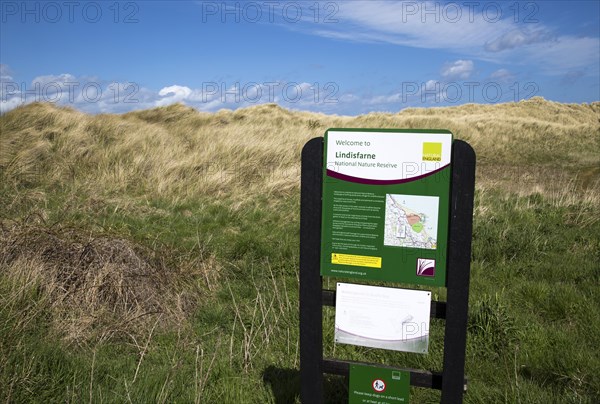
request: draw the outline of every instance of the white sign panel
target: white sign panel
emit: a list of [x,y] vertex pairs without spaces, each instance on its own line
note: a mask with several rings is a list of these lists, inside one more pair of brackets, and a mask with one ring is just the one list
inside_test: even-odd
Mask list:
[[420,178],[421,176],[433,173],[449,165],[451,158],[452,133],[403,133],[401,137],[396,133],[385,133],[338,131],[332,129],[327,132],[328,139],[327,144],[326,159],[328,171],[353,178],[394,181]]
[[335,342],[340,343],[392,350],[420,353],[428,353],[428,348],[431,298],[431,292],[425,291],[382,287],[342,283],[338,283],[336,293],[335,336]]

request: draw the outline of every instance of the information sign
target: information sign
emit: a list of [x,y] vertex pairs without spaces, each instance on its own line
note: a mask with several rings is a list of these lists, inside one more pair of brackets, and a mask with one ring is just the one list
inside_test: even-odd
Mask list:
[[325,135],[325,145],[323,177],[321,275],[441,286],[445,285],[449,214],[450,172],[452,133],[441,130],[406,130],[330,129]]
[[338,283],[336,291],[335,334],[335,343],[341,343],[408,352],[423,353],[428,353],[431,298],[431,292],[427,291]]
[[405,404],[409,402],[410,382],[410,372],[377,367],[355,364],[350,366],[349,391],[349,404],[397,404],[401,403]]

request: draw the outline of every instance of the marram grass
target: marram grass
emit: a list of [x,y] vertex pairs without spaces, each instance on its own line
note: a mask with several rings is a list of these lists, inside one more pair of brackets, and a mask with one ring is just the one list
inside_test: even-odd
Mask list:
[[[591,403],[600,402],[600,360],[596,352],[600,342],[600,189],[600,104],[560,104],[537,98],[517,103],[406,110],[396,114],[380,113],[349,117],[289,111],[271,104],[209,114],[179,105],[117,115],[90,115],[46,104],[33,104],[15,109],[0,118],[0,402],[181,402],[226,403],[293,402],[298,400],[298,304],[299,158],[302,144],[331,127],[444,128],[474,145],[478,159],[466,373],[469,378],[468,403]],[[441,368],[443,322],[433,320],[430,355],[416,355],[332,344],[332,310],[325,309],[325,352],[336,357],[433,369]],[[344,380],[327,377],[328,402],[343,402],[346,396]],[[439,400],[439,392],[413,388],[411,401],[428,403]]]

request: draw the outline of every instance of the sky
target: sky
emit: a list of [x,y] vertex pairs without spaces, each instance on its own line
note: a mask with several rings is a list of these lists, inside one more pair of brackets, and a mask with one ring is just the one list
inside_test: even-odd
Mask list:
[[342,115],[356,115],[375,111],[396,112],[409,107],[436,107],[476,103],[496,104],[527,99],[537,96],[564,103],[588,103],[600,100],[600,1],[366,1],[358,0],[336,1],[15,1],[0,0],[0,114],[27,102],[44,101],[70,106],[89,113],[118,113],[181,102],[202,111],[239,108],[264,103],[276,103],[286,108]]

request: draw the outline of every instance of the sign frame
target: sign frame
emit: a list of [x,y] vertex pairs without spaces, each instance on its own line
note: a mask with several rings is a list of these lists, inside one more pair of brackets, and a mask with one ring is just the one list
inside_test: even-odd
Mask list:
[[[449,227],[446,278],[447,298],[445,302],[431,301],[431,317],[445,319],[443,366],[442,371],[396,368],[410,372],[410,384],[414,386],[437,389],[442,391],[441,403],[461,403],[466,386],[466,379],[464,375],[467,326],[474,194],[475,190],[475,152],[469,144],[460,140],[454,140],[452,144]],[[300,240],[300,380],[300,400],[305,403],[323,403],[323,373],[349,376],[350,366],[356,362],[323,358],[323,330],[322,326],[323,306],[335,306],[335,291],[324,290],[320,272],[323,163],[323,137],[317,137],[308,141],[302,151],[301,177]]]

